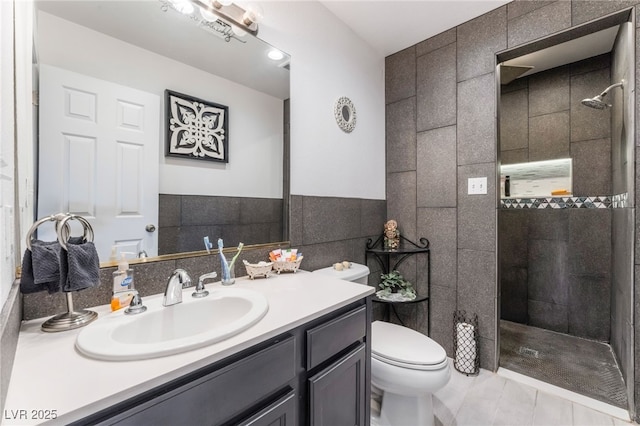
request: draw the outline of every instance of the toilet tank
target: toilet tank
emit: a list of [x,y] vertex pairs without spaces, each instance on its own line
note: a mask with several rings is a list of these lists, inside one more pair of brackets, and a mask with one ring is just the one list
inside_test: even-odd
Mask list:
[[347,269],[343,269],[342,271],[338,271],[333,268],[333,266],[329,267],[323,268],[313,271],[313,273],[322,274],[335,278],[353,282],[367,285],[368,281],[368,276],[370,272],[369,268],[365,265],[360,264],[356,263],[351,263],[351,267]]

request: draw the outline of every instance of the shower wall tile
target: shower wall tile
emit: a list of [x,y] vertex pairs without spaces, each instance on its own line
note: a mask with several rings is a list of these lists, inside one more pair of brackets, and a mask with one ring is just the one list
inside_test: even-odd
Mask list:
[[578,196],[601,195],[612,194],[611,179],[611,140],[608,138],[571,143],[571,153],[573,172],[572,178],[573,182],[573,195]]
[[495,68],[495,53],[506,48],[507,29],[506,8],[504,6],[457,26],[457,43],[458,81],[463,81],[470,78],[493,72]]
[[477,313],[478,317],[480,336],[487,339],[495,340],[496,336],[495,299],[495,284],[496,280],[495,261],[495,252],[458,249],[458,270],[457,301],[458,309],[464,310],[469,314]]
[[578,274],[609,275],[611,262],[611,209],[570,209],[569,239],[569,266],[571,274]]
[[416,95],[416,56],[415,45],[406,49],[389,56],[385,60],[385,100],[387,104],[411,97]]
[[416,233],[416,211],[417,207],[416,202],[416,191],[417,187],[416,180],[416,172],[403,172],[401,173],[391,173],[387,175],[386,195],[387,203],[387,218],[396,220],[398,224],[401,234],[414,241],[418,236]]
[[565,111],[529,118],[529,157],[530,161],[537,161],[569,157],[570,148],[569,113]]
[[578,141],[607,138],[610,137],[610,110],[599,110],[587,107],[581,104],[582,99],[593,97],[610,85],[610,69],[606,68],[571,77],[571,141]]
[[416,56],[419,57],[423,55],[450,44],[456,42],[456,28],[452,28],[421,42],[416,45]]
[[569,67],[563,66],[539,73],[533,75],[529,77],[529,116],[535,116],[568,110],[570,109],[570,82]]
[[507,4],[507,16],[509,20],[516,18],[520,16],[531,12],[535,10],[546,6],[551,4],[557,0],[552,1],[548,1],[538,0],[534,1],[528,0],[516,0]]
[[528,264],[528,254],[529,218],[532,212],[522,209],[515,209],[511,210],[503,209],[498,210],[498,235],[500,251],[500,264],[506,266],[516,266],[526,268]]
[[606,342],[610,341],[610,292],[611,290],[610,279],[608,275],[572,275],[570,277],[569,310],[569,333],[576,336]]
[[504,94],[519,90],[528,89],[528,77],[521,77],[505,85],[501,85],[500,94]]
[[495,139],[496,135],[495,114],[495,77],[494,72],[475,78],[458,83],[458,99],[457,134],[458,148],[457,153],[459,165],[489,162],[496,162],[496,144]]
[[[605,53],[600,55],[569,64],[569,67],[571,76],[582,74],[611,67],[611,62],[612,58],[610,53]],[[598,95],[604,88],[600,89],[595,89]]]
[[572,25],[578,25],[603,16],[638,4],[638,1],[634,0],[583,0],[577,1],[571,1],[572,9]]
[[456,190],[457,186],[456,143],[456,126],[450,126],[418,133],[417,150],[417,207],[455,207],[457,200]]
[[529,240],[528,261],[528,297],[532,300],[541,301],[564,306],[568,304],[568,291],[567,242],[561,241],[537,240]]
[[500,152],[500,164],[514,164],[524,162],[529,162],[529,152],[528,148],[524,149],[513,150],[503,151]]
[[500,147],[501,151],[505,151],[528,148],[529,142],[529,130],[528,126],[529,110],[529,89],[525,89],[502,94],[500,100]]
[[456,267],[457,261],[457,231],[456,210],[453,208],[418,208],[417,215],[417,229],[418,235],[428,239],[430,243],[431,270],[431,277],[433,285],[455,289],[457,281],[457,271]]
[[569,218],[570,210],[563,209],[557,210],[534,209],[528,211],[529,227],[529,239],[560,241],[569,241]]
[[409,98],[393,103],[386,105],[386,139],[387,143],[386,156],[386,160],[387,172],[396,172],[416,169],[416,97],[409,97]]
[[501,264],[500,271],[500,301],[501,307],[500,318],[505,320],[527,324],[529,323],[528,302],[528,271],[526,267],[510,266]]
[[533,300],[529,300],[528,304],[529,314],[529,325],[562,333],[569,333],[568,318],[568,311],[567,306],[552,303]]
[[[495,163],[485,163],[458,167],[458,248],[476,250],[494,251],[497,225],[497,220],[495,190],[495,180],[490,178],[495,174]],[[487,195],[467,195],[467,178],[487,176]]]
[[417,132],[455,124],[457,107],[456,102],[456,44],[452,43],[417,58]]
[[570,27],[571,25],[571,2],[567,1],[557,1],[542,7],[534,10],[530,12],[508,20],[508,47],[513,47],[554,33]]

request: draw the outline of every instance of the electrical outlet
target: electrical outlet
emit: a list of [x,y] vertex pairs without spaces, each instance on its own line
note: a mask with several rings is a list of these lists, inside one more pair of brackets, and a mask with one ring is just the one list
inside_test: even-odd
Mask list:
[[487,194],[487,177],[479,177],[475,178],[468,178],[468,194],[470,195]]

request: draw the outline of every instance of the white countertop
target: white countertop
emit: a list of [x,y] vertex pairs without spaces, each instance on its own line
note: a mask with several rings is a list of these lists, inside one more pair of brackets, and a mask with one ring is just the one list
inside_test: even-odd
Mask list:
[[[57,419],[52,423],[65,424],[115,404],[135,395],[271,338],[373,293],[373,287],[340,280],[300,271],[294,274],[273,275],[268,279],[249,280],[246,276],[237,280],[233,287],[252,289],[265,295],[269,302],[269,310],[261,321],[241,333],[219,343],[178,354],[145,360],[129,361],[102,361],[89,358],[75,350],[75,338],[82,329],[53,333],[41,332],[40,327],[45,318],[27,321],[21,327],[12,373],[2,419],[2,425],[25,425],[43,423],[37,417],[55,409]],[[108,305],[92,308],[100,317],[112,314]],[[184,289],[183,297],[191,297],[194,288]],[[206,286],[210,288],[223,287],[217,282]],[[163,295],[143,297],[144,302]],[[122,315],[121,309],[112,315]]]

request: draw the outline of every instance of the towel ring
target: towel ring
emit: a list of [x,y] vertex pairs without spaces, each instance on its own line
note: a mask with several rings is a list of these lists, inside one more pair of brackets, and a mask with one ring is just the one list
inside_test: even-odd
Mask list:
[[77,215],[71,214],[67,214],[61,220],[56,228],[59,243],[63,249],[67,250],[67,243],[70,237],[70,230],[67,222],[71,219],[79,221],[82,225],[84,230],[83,237],[86,241],[93,242],[94,237],[94,233],[92,228],[90,224],[84,217]]
[[[26,244],[27,248],[31,251],[31,246],[33,239],[32,240],[33,235],[38,227],[42,224],[51,221],[55,221],[56,234],[58,234],[61,222],[68,214],[58,213],[57,214],[48,216],[40,219],[33,224],[27,233],[26,240]],[[69,226],[65,223],[64,225],[66,233],[70,233]]]

